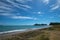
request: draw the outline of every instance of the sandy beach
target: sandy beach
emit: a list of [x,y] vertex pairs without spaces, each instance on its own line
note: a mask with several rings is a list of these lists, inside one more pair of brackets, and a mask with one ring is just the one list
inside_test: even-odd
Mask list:
[[[40,29],[30,30],[32,29],[21,32],[23,31],[20,31],[14,32],[2,34],[0,34],[0,40],[44,40],[47,39],[45,40],[50,40],[51,39],[52,40],[53,37],[53,40],[55,40],[55,37],[57,37],[58,37],[58,40],[60,39],[60,26],[54,26],[52,27]],[[56,36],[54,36],[55,34]],[[54,34],[54,35],[53,36],[53,34]],[[45,37],[46,38],[44,38],[44,37]],[[57,39],[57,38],[56,38],[56,39]]]

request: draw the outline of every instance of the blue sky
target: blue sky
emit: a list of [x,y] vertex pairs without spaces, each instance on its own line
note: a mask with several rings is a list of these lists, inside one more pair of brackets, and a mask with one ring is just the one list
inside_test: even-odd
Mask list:
[[4,25],[29,25],[37,23],[44,23],[49,24],[51,22],[60,22],[60,0],[0,0],[0,26],[1,24]]

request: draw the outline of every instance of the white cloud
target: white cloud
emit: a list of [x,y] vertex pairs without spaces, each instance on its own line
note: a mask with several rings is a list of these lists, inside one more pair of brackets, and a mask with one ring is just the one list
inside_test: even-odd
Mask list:
[[14,10],[8,7],[2,6],[0,6],[0,10],[2,9],[6,9],[8,11]]
[[41,0],[44,2],[42,3],[48,4],[49,2],[49,0]]
[[57,1],[60,6],[60,0],[57,0]]
[[14,14],[8,13],[0,13],[0,15],[7,16],[12,16]]
[[24,3],[26,1],[22,0],[15,0],[18,2]]
[[[0,12],[6,12],[4,13],[15,12],[19,12],[15,10],[14,7],[21,9],[25,11],[29,11],[27,10],[32,8],[32,7],[28,5],[22,4],[20,4],[13,1],[17,1],[15,0],[6,0],[6,2],[12,3],[10,5],[6,4],[8,3],[0,2]],[[22,1],[26,1],[24,0],[20,0],[20,3]],[[29,0],[25,0],[27,1]],[[18,0],[18,1],[19,1],[19,0]]]
[[53,6],[51,9],[51,10],[55,10],[59,8],[59,5],[55,5],[57,6]]
[[28,5],[24,5],[20,4],[20,6],[31,9],[32,7]]
[[33,19],[31,17],[19,16],[12,16],[12,18],[17,19]]
[[17,12],[12,8],[14,7],[3,2],[0,2],[0,12],[9,12],[14,11]]
[[33,1],[31,0],[15,0],[18,2],[25,3],[29,1]]
[[[26,10],[27,8],[31,8],[31,7],[27,5],[23,5],[15,2],[11,0],[7,0],[7,2],[11,3],[12,5],[20,9],[22,9]],[[25,1],[26,0],[24,0],[24,1]],[[22,6],[22,7],[21,8],[21,6]],[[25,7],[25,8],[24,9],[24,7]]]
[[36,12],[39,14],[41,14],[41,12]]
[[57,0],[55,4],[51,5],[51,11],[55,10],[59,8],[60,10],[60,0]]
[[33,18],[35,20],[39,20],[37,18]]
[[34,1],[32,0],[26,0],[29,1]]
[[32,12],[36,14],[41,14],[43,13],[39,11],[37,12]]
[[36,20],[38,18],[34,18],[25,16],[13,16],[10,18],[17,19],[31,19]]
[[[13,19],[28,19],[37,20],[37,18],[30,17],[26,16],[19,16],[14,14],[8,13],[0,13],[0,15],[6,16]],[[19,14],[19,13],[18,12],[18,14]]]
[[6,1],[10,3],[14,6],[20,8],[18,4],[11,0],[8,0]]
[[11,7],[13,6],[7,4],[3,2],[0,2],[0,6]]

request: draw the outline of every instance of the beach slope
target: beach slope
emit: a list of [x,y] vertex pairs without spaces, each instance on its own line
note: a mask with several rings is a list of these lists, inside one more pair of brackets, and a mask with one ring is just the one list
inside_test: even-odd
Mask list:
[[0,40],[60,40],[60,25],[54,25],[48,28],[38,29],[26,32],[18,32],[13,34],[11,33],[6,34],[2,35],[0,35]]

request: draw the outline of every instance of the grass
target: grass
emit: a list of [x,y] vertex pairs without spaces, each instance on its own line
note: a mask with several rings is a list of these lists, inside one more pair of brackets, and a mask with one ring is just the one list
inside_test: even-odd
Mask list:
[[26,32],[14,35],[7,36],[2,38],[0,38],[0,40],[60,40],[60,25],[53,25],[52,27],[41,29],[33,31]]

